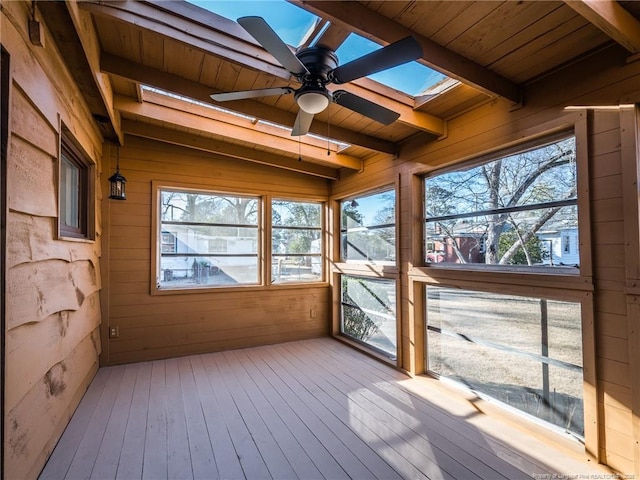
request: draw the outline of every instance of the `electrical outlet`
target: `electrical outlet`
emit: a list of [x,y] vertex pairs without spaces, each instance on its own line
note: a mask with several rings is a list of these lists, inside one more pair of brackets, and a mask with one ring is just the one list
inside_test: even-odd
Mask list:
[[317,313],[315,308],[311,308],[310,311],[310,318],[314,319],[315,317],[316,319]]
[[118,338],[119,336],[119,327],[117,326],[110,326],[109,329],[109,338]]

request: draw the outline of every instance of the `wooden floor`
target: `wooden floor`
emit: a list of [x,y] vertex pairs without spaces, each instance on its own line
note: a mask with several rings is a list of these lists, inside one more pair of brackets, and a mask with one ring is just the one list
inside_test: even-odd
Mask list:
[[481,414],[472,400],[452,396],[449,390],[433,379],[408,377],[332,339],[328,338],[100,369],[42,473],[41,479],[135,479],[139,478],[316,479],[505,479],[553,478],[544,474],[601,475],[606,471],[578,455],[579,445],[556,446],[528,434],[524,428]]

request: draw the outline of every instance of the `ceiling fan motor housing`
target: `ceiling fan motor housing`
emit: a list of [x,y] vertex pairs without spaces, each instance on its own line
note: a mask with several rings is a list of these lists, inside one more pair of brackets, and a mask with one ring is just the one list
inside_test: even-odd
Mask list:
[[344,84],[416,59],[422,56],[422,47],[416,39],[410,36],[400,40],[339,66],[337,56],[334,50],[322,45],[305,48],[294,54],[290,48],[267,23],[263,18],[255,16],[238,17],[238,23],[302,85],[298,89],[288,86],[257,89],[242,91],[217,93],[210,96],[216,101],[229,101],[295,93],[294,97],[299,109],[292,131],[292,136],[299,136],[308,133],[315,115],[324,111],[332,102],[387,126],[397,120],[401,114],[345,90],[327,91],[327,84]]
[[[332,50],[320,47],[312,47],[301,50],[296,55],[309,72],[297,76],[303,85],[295,92],[295,98],[300,108],[311,114],[320,113],[332,100],[331,94],[327,90],[325,86],[330,81],[328,78],[329,72],[336,68],[338,64],[338,59],[336,55]],[[323,95],[327,100],[321,99]]]
[[[319,77],[323,83],[328,83],[328,73],[338,66],[338,59],[336,54],[330,49],[322,47],[310,47],[302,50],[296,54],[298,58],[305,66],[311,76]],[[302,79],[309,76],[308,74],[304,74]]]

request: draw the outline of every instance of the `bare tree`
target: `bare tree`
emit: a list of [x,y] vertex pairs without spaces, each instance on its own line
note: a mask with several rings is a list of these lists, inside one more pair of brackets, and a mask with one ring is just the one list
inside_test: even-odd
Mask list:
[[[509,264],[518,250],[523,249],[528,263],[532,263],[531,255],[527,250],[527,244],[564,207],[553,205],[545,208],[545,203],[574,199],[576,195],[576,182],[574,140],[571,138],[539,148],[506,157],[463,171],[447,173],[427,180],[426,202],[428,218],[443,218],[435,221],[443,239],[451,246],[460,263],[466,263],[465,256],[456,240],[463,233],[477,244],[473,248],[485,247],[484,261],[488,264]],[[500,250],[500,239],[505,231],[514,231],[516,241],[508,248]],[[541,205],[537,210],[527,210],[527,205]]]

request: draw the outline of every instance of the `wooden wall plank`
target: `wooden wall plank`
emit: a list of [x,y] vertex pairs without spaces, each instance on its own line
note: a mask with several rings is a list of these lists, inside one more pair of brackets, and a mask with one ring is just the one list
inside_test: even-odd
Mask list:
[[17,136],[44,152],[53,156],[57,154],[58,148],[58,137],[57,132],[47,120],[42,116],[41,112],[34,108],[25,94],[18,85],[14,85],[15,87],[11,98],[12,124],[13,125],[12,134]]
[[97,352],[96,347],[99,342],[96,330],[81,342],[66,359],[50,368],[45,374],[40,382],[32,387],[22,401],[6,412],[8,429],[8,437],[5,468],[9,478],[36,478],[87,388],[97,369]]
[[100,324],[99,293],[94,293],[85,300],[78,311],[62,311],[50,316],[41,322],[35,322],[23,325],[8,332],[7,344],[11,347],[7,352],[7,358],[11,360],[6,367],[7,388],[5,401],[8,409],[14,407],[34,385],[42,380],[42,372],[46,372],[56,364],[64,361],[80,341],[95,331]]
[[[19,265],[9,270],[7,290],[7,327],[9,331],[14,328],[27,323],[41,321],[55,313],[68,310],[78,310],[87,297],[99,290],[98,274],[94,264],[90,261],[83,261],[71,263],[57,260],[50,260],[41,262]],[[31,288],[24,288],[28,284]]]
[[8,215],[8,228],[13,233],[7,240],[7,267],[10,268],[21,264],[52,259],[63,260],[69,262],[84,260],[92,261],[99,257],[100,242],[72,242],[54,239],[57,235],[54,219],[28,215],[22,213],[10,211]]
[[[60,123],[64,124],[96,165],[96,176],[100,171],[101,134],[46,25],[47,18],[38,18],[43,22],[46,48],[32,46],[27,32],[30,5],[26,2],[9,2],[2,5],[1,19],[2,43],[11,56],[11,77],[8,168],[7,273],[7,323],[6,344],[7,400],[4,473],[7,478],[36,478],[94,375],[101,346],[97,327],[101,320],[99,308],[99,269],[101,217],[96,217],[97,241],[65,241],[57,239],[57,166]],[[101,198],[101,188],[96,188],[97,199]]]
[[[109,325],[118,326],[120,335],[118,339],[109,339],[107,364],[162,358],[274,342],[284,339],[308,338],[327,334],[329,313],[327,308],[329,287],[325,284],[305,286],[281,285],[275,287],[223,288],[206,292],[188,291],[151,295],[150,274],[155,259],[150,255],[154,234],[152,230],[152,182],[175,187],[188,187],[205,190],[220,190],[254,195],[322,200],[328,196],[328,182],[308,176],[260,165],[223,158],[203,152],[164,144],[136,137],[127,137],[125,146],[120,149],[121,168],[136,191],[133,200],[112,205],[109,209]],[[111,155],[110,161],[114,169],[115,158]],[[311,308],[315,310],[315,318],[310,317]]]
[[30,145],[16,136],[11,136],[9,149],[13,152],[8,158],[7,174],[10,179],[7,186],[7,201],[9,209],[44,217],[57,217],[57,192],[53,179],[57,178],[57,163],[52,156],[34,148]]

